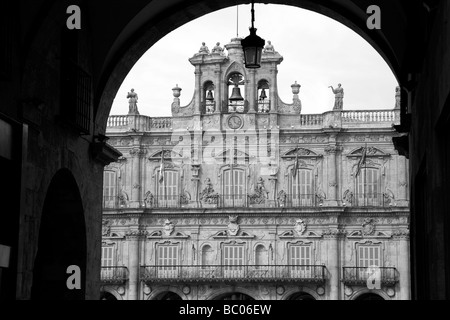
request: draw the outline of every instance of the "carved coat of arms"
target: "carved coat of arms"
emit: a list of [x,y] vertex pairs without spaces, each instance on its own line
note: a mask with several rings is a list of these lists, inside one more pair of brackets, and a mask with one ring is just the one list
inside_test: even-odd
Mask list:
[[306,223],[301,219],[297,219],[295,224],[294,229],[296,231],[299,236],[303,235],[303,234],[306,230]]
[[240,228],[239,224],[237,222],[238,216],[229,216],[228,233],[228,234],[232,236],[236,236]]
[[165,235],[168,236],[170,236],[174,230],[175,226],[174,225],[170,220],[166,219],[164,223],[164,227],[163,227]]

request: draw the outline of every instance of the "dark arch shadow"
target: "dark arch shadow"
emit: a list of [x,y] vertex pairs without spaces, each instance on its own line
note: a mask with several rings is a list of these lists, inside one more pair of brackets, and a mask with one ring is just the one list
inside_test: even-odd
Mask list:
[[102,292],[100,296],[100,300],[106,300],[117,301],[117,298],[112,294],[108,292],[104,292],[106,291]]
[[[86,262],[86,232],[84,214],[81,198],[77,184],[73,176],[69,170],[63,169],[55,174],[49,186],[43,208],[39,234],[38,247],[33,270],[33,281],[31,293],[31,299],[42,300],[81,300],[85,298]],[[81,290],[69,290],[67,286],[67,280],[72,275],[67,273],[67,267],[77,265],[81,271]]]
[[311,295],[307,293],[303,292],[298,292],[293,294],[286,300],[302,300],[315,301],[316,299]]
[[246,294],[245,294],[238,292],[230,292],[232,293],[228,293],[222,294],[213,299],[214,300],[255,300],[254,298]]
[[373,293],[365,293],[356,298],[355,300],[376,300],[380,301],[380,300],[384,301],[386,299],[383,299],[380,295]]
[[179,295],[171,291],[166,291],[157,295],[154,300],[183,300]]

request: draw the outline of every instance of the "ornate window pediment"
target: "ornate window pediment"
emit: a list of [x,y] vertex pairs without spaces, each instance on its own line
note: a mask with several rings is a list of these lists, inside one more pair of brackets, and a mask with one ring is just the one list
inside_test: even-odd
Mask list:
[[293,148],[288,151],[283,155],[282,154],[282,158],[289,160],[295,159],[298,155],[299,158],[318,158],[323,156],[321,155],[320,155],[313,151],[309,149],[298,147],[300,148]]
[[163,156],[164,160],[170,162],[172,162],[173,159],[183,159],[183,155],[176,152],[172,150],[170,150],[164,149],[166,150],[161,150],[151,155],[148,159],[148,160],[153,161],[160,161],[162,153],[164,153]]
[[[367,147],[366,157],[390,157],[391,155],[375,147]],[[363,152],[364,147],[359,147],[348,154],[347,157],[361,157]]]

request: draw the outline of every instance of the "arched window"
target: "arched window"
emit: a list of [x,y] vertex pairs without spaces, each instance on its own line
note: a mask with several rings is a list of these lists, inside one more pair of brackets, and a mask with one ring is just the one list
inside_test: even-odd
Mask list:
[[215,103],[215,88],[214,84],[210,81],[206,81],[203,87],[203,94],[204,108],[203,113],[207,114],[211,114],[215,112],[216,108]]
[[202,268],[206,268],[209,266],[213,265],[215,261],[214,260],[214,252],[210,245],[204,245],[202,249]]
[[263,266],[267,266],[268,264],[268,251],[265,247],[264,245],[258,245],[255,250],[255,263],[257,267]]
[[291,194],[290,198],[292,207],[306,207],[315,205],[314,186],[313,174],[312,170],[306,169],[298,169],[296,174],[291,174]]
[[245,99],[244,101],[245,93],[245,83],[243,75],[237,72],[231,74],[228,78],[228,90],[229,94],[228,99],[228,112],[235,113],[233,112],[244,113],[245,109]]
[[116,172],[112,171],[104,171],[103,195],[103,207],[106,208],[115,208],[115,207],[117,203],[117,189],[116,187],[117,183],[117,179]]
[[157,203],[158,207],[163,208],[171,208],[180,206],[179,183],[179,177],[180,175],[178,171],[170,170],[163,170],[163,178],[160,172],[158,172],[158,188]]
[[362,168],[358,174],[356,178],[356,196],[357,206],[377,206],[381,204],[382,198],[379,192],[379,170],[374,168]]
[[269,84],[267,80],[260,80],[258,83],[258,88],[257,86],[258,92],[258,99],[257,104],[259,113],[268,113],[270,110],[270,99]]
[[243,170],[233,168],[223,171],[223,206],[228,207],[243,207],[246,205],[245,186],[245,171]]

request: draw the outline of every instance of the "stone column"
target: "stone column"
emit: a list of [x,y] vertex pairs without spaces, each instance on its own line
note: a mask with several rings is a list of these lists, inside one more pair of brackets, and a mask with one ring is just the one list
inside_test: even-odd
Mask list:
[[127,232],[126,235],[126,239],[128,243],[128,270],[129,274],[128,285],[128,300],[139,300],[139,287],[140,249],[140,244],[142,237],[146,235],[145,231],[135,229]]
[[328,182],[327,194],[327,198],[325,202],[328,206],[338,206],[338,196],[337,192],[338,188],[338,179],[336,167],[336,154],[338,149],[335,145],[331,145],[325,148],[325,152],[327,156]]
[[394,231],[394,237],[398,242],[398,248],[399,252],[398,263],[399,282],[400,288],[399,299],[404,300],[411,300],[411,291],[410,266],[409,243],[409,231],[405,229]]
[[328,262],[326,266],[329,272],[330,276],[329,287],[330,285],[330,291],[329,296],[330,300],[339,300],[340,298],[340,261],[340,238],[342,234],[342,230],[336,229],[330,229],[325,231],[323,235],[328,245]]

